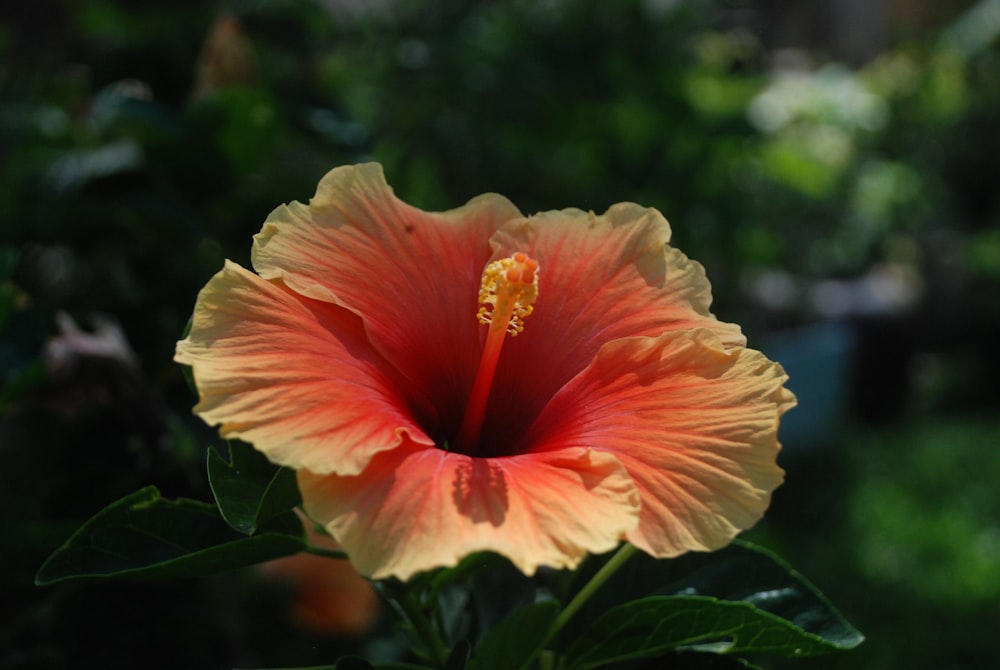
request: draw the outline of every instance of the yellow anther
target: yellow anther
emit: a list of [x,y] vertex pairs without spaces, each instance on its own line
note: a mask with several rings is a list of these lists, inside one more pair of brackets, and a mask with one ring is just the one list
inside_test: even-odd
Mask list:
[[513,337],[523,330],[524,319],[532,313],[534,304],[538,294],[538,263],[522,252],[518,252],[509,257],[501,259],[487,265],[483,272],[479,297],[480,308],[476,316],[480,322],[504,329]]

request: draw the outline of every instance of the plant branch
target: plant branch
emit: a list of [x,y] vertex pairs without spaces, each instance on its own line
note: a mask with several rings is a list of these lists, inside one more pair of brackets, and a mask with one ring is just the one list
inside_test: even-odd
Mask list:
[[538,648],[543,649],[552,639],[572,618],[578,611],[611,576],[620,569],[637,550],[633,545],[626,542],[584,586],[558,615],[551,625],[542,643]]

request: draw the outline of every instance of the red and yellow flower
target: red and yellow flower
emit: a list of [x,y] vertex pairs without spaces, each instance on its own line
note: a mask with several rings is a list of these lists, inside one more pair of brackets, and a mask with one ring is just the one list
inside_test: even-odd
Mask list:
[[396,199],[377,164],[336,168],[324,177],[309,205],[294,202],[273,211],[253,241],[253,273],[229,261],[199,294],[190,333],[177,347],[176,361],[192,366],[200,398],[194,411],[228,438],[247,440],[276,463],[296,469],[306,512],[340,542],[363,575],[405,579],[420,571],[453,564],[474,551],[500,552],[529,575],[540,566],[573,567],[588,553],[605,552],[624,540],[659,558],[721,547],[761,517],[784,474],[776,464],[778,417],[795,403],[780,366],[746,346],[738,326],[718,321],[710,312],[710,287],[701,266],[669,245],[670,227],[658,211],[628,203],[613,205],[603,216],[570,208],[524,217],[507,199],[495,194],[479,196],[460,208],[441,213],[424,212]]

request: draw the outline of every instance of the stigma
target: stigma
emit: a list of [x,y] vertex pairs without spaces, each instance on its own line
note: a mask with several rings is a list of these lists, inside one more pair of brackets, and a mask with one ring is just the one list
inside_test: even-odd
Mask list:
[[487,265],[483,272],[479,294],[480,308],[476,316],[480,322],[491,326],[491,330],[502,329],[514,337],[523,330],[525,318],[532,313],[534,303],[538,295],[538,262],[523,252],[517,252],[508,257],[495,261]]

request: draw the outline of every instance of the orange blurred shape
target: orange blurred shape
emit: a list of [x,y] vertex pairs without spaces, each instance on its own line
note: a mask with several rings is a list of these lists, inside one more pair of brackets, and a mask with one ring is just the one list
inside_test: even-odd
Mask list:
[[252,83],[255,75],[256,65],[251,43],[246,36],[238,19],[231,15],[221,14],[215,21],[210,29],[198,59],[196,70],[195,94],[199,95],[230,86]]
[[[305,553],[268,562],[261,566],[264,575],[289,584],[293,590],[291,616],[296,625],[314,634],[337,636],[360,636],[368,632],[376,623],[379,608],[377,596],[372,585],[357,572],[348,560],[338,560]],[[340,548],[332,538],[314,531],[309,520],[303,519],[307,529],[309,542],[315,546],[335,550]]]

